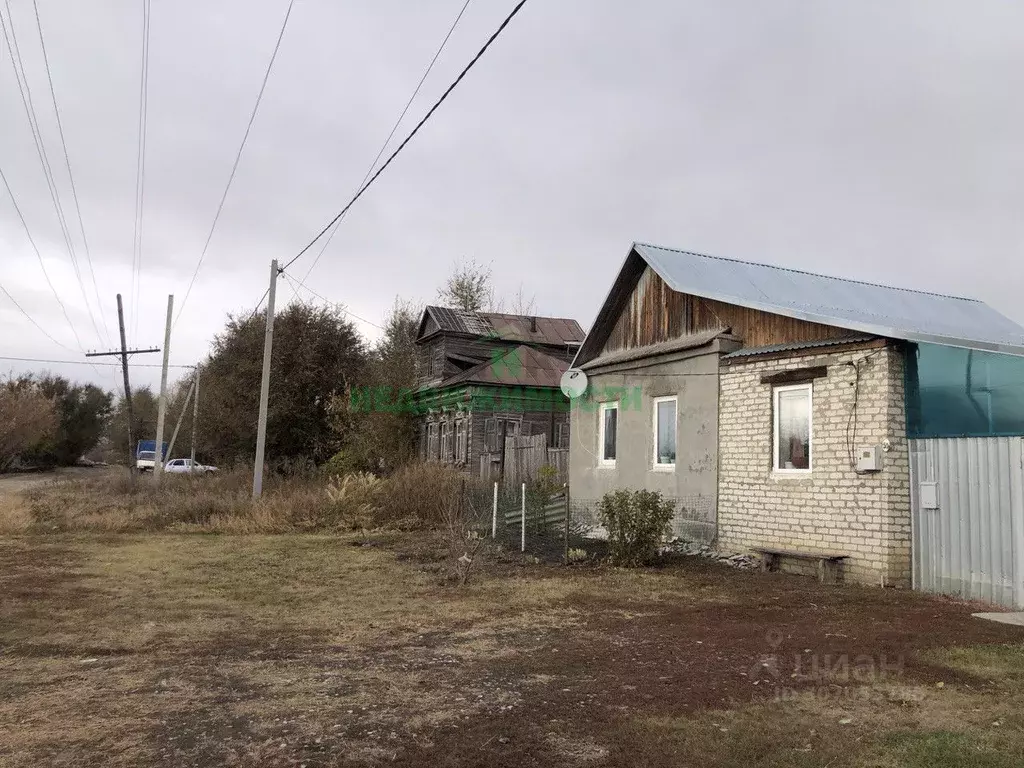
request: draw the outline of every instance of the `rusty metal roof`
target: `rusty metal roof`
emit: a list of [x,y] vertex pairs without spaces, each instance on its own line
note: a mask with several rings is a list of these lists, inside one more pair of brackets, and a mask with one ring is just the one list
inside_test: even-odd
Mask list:
[[559,387],[562,375],[569,368],[569,363],[526,345],[522,345],[496,353],[493,358],[445,380],[433,389],[441,389],[460,384],[482,384],[531,387]]
[[[585,333],[577,321],[572,319],[512,314],[468,311],[438,306],[426,306],[420,326],[419,339],[437,332],[444,332],[487,337],[498,340],[517,341],[534,344],[562,346],[582,343]],[[438,331],[424,335],[426,318],[431,317],[438,326]]]

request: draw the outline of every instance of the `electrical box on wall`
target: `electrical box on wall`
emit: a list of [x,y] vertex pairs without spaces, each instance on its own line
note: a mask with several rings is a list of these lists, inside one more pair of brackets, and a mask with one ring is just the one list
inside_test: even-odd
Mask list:
[[857,471],[862,472],[870,472],[881,471],[883,467],[883,448],[879,445],[861,447],[858,452]]

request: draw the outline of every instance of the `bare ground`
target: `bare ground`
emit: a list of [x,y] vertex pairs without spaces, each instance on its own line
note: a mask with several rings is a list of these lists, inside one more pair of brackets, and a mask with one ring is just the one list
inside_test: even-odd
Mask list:
[[974,605],[907,592],[852,586],[824,587],[804,578],[741,572],[690,558],[659,570],[570,569],[494,561],[467,588],[452,588],[441,579],[437,547],[414,537],[389,537],[370,542],[349,537],[156,535],[60,536],[0,537],[0,765],[246,766],[408,765],[567,766],[581,765],[1017,766],[1024,756],[1024,630],[970,618]]

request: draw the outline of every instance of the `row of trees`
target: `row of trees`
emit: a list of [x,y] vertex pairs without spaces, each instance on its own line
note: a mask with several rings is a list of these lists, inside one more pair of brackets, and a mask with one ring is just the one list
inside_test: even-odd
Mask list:
[[[409,413],[361,411],[350,407],[352,388],[386,386],[393,392],[415,384],[416,334],[422,306],[398,299],[385,318],[382,337],[372,346],[366,343],[341,307],[325,307],[293,302],[276,315],[267,428],[267,457],[279,467],[320,464],[333,459],[341,469],[389,470],[411,459],[415,446],[415,426]],[[92,384],[77,385],[57,375],[10,378],[0,391],[0,433],[0,472],[16,461],[37,466],[69,465],[88,453],[108,461],[123,461],[128,443],[127,409],[124,402]],[[248,315],[231,316],[202,365],[195,451],[198,459],[223,465],[251,461],[255,448],[265,317]],[[500,311],[504,303],[495,300],[489,269],[472,262],[457,266],[438,292],[438,303],[462,309]],[[191,412],[186,412],[186,397],[195,373],[191,373],[175,385],[169,395],[165,441],[184,411],[184,425],[175,444],[175,456],[186,455],[192,450]],[[132,392],[135,439],[155,436],[158,402],[152,390],[144,386]],[[531,312],[532,301],[524,302],[521,291],[509,302],[511,311]]]
[[48,467],[72,464],[98,444],[107,426],[113,399],[111,394],[92,384],[76,384],[61,376],[46,374],[12,377],[0,383],[0,472],[19,464]]

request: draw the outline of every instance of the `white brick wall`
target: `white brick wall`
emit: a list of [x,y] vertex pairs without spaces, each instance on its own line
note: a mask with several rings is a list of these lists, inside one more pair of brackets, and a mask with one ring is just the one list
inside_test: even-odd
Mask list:
[[[888,347],[836,353],[740,363],[722,367],[720,401],[719,547],[724,550],[744,550],[754,546],[777,546],[784,549],[833,551],[850,555],[842,569],[846,579],[865,583],[910,586],[910,518],[909,463],[906,437],[902,352],[895,347]],[[813,414],[812,473],[805,477],[782,477],[772,472],[773,414],[772,385],[760,383],[762,375],[790,369],[827,365],[828,375],[813,382]],[[884,470],[859,476],[850,464],[848,432],[852,439],[855,370],[848,363],[861,361],[856,413],[856,437],[852,449],[889,440],[893,449],[884,455]],[[783,567],[798,567],[797,560]]]

